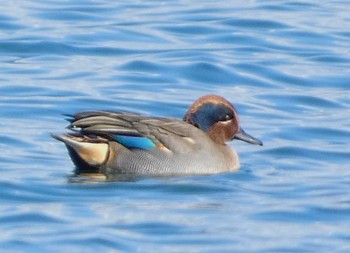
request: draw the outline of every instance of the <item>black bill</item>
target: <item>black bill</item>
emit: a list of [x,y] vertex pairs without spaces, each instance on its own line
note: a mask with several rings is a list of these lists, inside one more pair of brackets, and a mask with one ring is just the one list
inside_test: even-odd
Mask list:
[[261,140],[260,142],[260,140],[253,137],[248,134],[247,134],[241,127],[239,131],[234,137],[234,139],[236,139],[249,143],[262,146],[263,144]]

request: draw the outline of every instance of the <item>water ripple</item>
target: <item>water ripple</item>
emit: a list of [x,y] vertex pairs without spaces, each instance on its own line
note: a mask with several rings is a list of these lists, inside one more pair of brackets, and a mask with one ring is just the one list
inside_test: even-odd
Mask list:
[[[0,247],[10,252],[40,252],[65,251],[92,252],[311,252],[349,252],[350,172],[348,168],[349,158],[350,127],[349,68],[350,64],[348,2],[344,0],[334,1],[245,1],[241,0],[222,3],[206,1],[131,2],[123,1],[3,1],[0,17],[0,148],[1,186],[0,228],[1,234]],[[241,169],[235,172],[199,177],[159,178],[130,178],[109,182],[101,180],[74,176],[74,167],[67,154],[65,147],[51,138],[50,133],[63,131],[67,124],[62,113],[99,109],[132,111],[152,115],[181,118],[194,99],[206,93],[220,94],[233,102],[240,114],[241,125],[249,133],[263,140],[264,147],[256,147],[236,140],[228,144],[240,154]]]

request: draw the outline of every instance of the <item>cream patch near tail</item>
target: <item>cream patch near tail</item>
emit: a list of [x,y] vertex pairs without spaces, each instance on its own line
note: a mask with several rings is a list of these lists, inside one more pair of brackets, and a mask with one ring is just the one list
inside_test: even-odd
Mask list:
[[100,165],[106,160],[108,152],[108,145],[107,143],[99,142],[88,142],[83,139],[85,138],[80,136],[66,135],[51,135],[58,140],[62,141],[66,145],[71,148],[87,163],[92,166],[99,165]]

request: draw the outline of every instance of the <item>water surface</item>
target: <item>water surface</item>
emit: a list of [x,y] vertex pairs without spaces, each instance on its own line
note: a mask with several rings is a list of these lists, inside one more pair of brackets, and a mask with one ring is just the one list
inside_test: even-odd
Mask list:
[[[0,221],[0,249],[5,252],[135,252],[350,252],[350,172],[349,167],[350,115],[350,58],[349,1],[226,1],[222,3],[209,1],[133,1],[29,1],[4,1],[0,7],[0,165],[1,170]],[[94,109],[125,110],[159,116],[182,117],[190,104],[198,97],[208,93],[220,94],[234,103],[241,116],[241,123],[246,131],[264,141],[262,148],[235,141],[229,144],[239,152],[242,163],[241,171],[202,177],[150,178],[129,182],[104,182],[72,177],[74,168],[63,145],[51,138],[48,134],[62,132],[67,124],[61,114]]]

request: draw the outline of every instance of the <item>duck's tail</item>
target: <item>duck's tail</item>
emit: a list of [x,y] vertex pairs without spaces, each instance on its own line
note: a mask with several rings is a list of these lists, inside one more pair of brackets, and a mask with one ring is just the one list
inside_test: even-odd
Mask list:
[[71,158],[77,168],[84,171],[95,172],[100,171],[100,167],[105,163],[108,158],[109,150],[109,145],[107,140],[99,138],[93,138],[79,134],[69,133],[71,134],[51,134],[52,137],[64,143],[68,150]]

